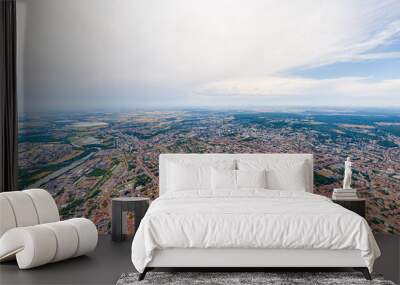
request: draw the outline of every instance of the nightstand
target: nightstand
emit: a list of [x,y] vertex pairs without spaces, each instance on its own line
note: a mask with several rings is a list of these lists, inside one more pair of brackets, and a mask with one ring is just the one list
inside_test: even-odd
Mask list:
[[356,198],[354,199],[350,199],[342,200],[332,199],[333,202],[342,206],[343,207],[356,213],[364,218],[365,218],[366,214],[366,199]]
[[149,206],[150,202],[150,198],[140,197],[121,197],[117,198],[112,198],[112,241],[122,241],[126,238],[122,230],[122,216],[125,211],[130,211],[134,212],[135,218],[135,231],[138,229],[140,222],[144,216]]

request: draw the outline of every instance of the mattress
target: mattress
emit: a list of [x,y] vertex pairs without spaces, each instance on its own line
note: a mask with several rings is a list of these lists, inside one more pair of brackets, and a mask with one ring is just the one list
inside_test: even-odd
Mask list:
[[381,254],[366,220],[360,216],[332,202],[326,197],[306,192],[249,189],[217,195],[200,195],[195,191],[184,191],[184,193],[167,193],[154,201],[140,224],[132,244],[132,261],[136,269],[140,272],[151,262],[157,250],[170,249],[310,249],[359,250],[366,266],[372,271],[374,260]]

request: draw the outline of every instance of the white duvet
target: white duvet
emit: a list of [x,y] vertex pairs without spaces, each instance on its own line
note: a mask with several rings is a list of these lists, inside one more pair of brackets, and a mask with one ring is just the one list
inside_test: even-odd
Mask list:
[[365,219],[354,213],[341,207],[322,196],[304,192],[267,190],[253,190],[246,191],[242,190],[231,193],[220,193],[218,197],[204,193],[200,195],[196,192],[184,191],[177,195],[173,193],[164,195],[153,202],[145,216],[141,222],[132,244],[132,261],[136,269],[141,273],[152,258],[155,249],[176,248],[263,248],[340,249],[359,249],[367,267],[372,271],[374,260],[380,255],[380,251],[373,236],[370,228]]

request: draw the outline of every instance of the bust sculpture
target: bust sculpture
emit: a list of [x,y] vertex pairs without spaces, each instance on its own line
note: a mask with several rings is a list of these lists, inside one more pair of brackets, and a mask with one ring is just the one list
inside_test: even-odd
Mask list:
[[351,189],[352,171],[352,162],[350,161],[350,157],[347,157],[346,161],[345,162],[344,181],[343,179],[343,189]]

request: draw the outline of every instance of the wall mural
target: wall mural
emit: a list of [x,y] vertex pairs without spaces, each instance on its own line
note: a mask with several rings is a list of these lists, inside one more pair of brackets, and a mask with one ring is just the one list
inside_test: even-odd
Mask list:
[[392,1],[372,1],[367,5],[357,2],[301,1],[302,5],[288,1],[254,1],[243,6],[237,1],[167,1],[135,1],[119,0],[119,6],[105,0],[69,1],[18,1],[19,45],[19,99],[21,103],[19,127],[19,188],[45,188],[53,195],[63,218],[86,216],[93,220],[102,234],[110,231],[110,203],[113,196],[146,196],[155,199],[158,195],[158,154],[166,153],[314,153],[314,192],[330,197],[334,188],[341,186],[344,171],[343,162],[349,155],[353,162],[353,186],[359,190],[359,196],[367,199],[367,219],[374,231],[400,234],[400,58],[400,4]]

